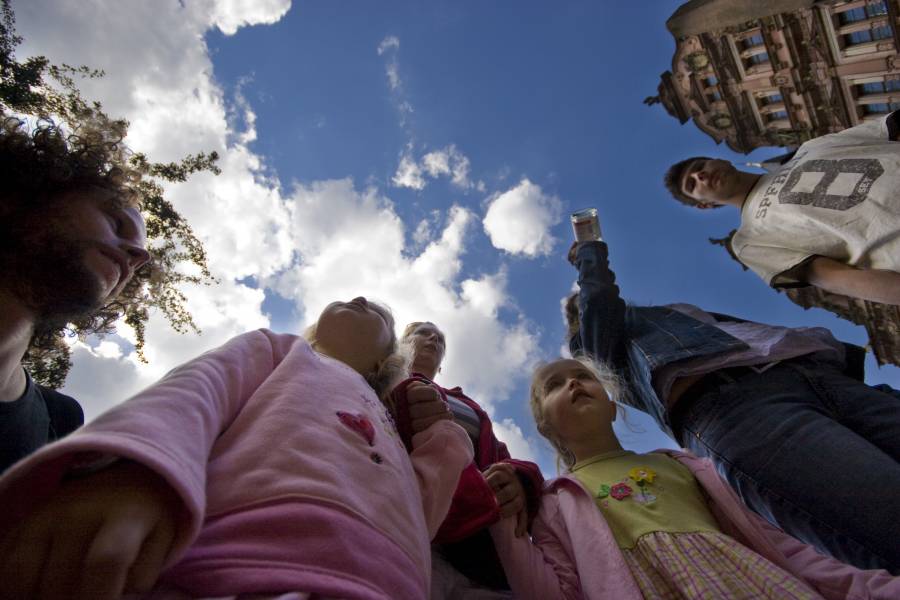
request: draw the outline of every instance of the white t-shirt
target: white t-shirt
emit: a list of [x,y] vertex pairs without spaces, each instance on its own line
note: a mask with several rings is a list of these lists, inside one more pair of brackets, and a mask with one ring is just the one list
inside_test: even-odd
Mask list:
[[900,142],[890,141],[886,119],[879,119],[836,133],[814,139],[802,145],[793,159],[771,174],[763,175],[751,191],[742,208],[741,225],[732,241],[733,249],[741,261],[773,286],[798,282],[784,273],[812,256],[820,255],[860,268],[900,271]]

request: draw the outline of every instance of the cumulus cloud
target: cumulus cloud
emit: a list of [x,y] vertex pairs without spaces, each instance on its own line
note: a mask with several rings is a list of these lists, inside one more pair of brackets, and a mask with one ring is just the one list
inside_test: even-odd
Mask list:
[[420,190],[424,189],[426,185],[426,181],[423,175],[423,170],[416,161],[410,152],[406,151],[401,156],[397,170],[392,179],[393,184],[398,187],[410,188],[416,190]]
[[405,225],[397,215],[392,201],[374,188],[358,189],[350,179],[297,184],[291,197],[291,223],[296,236],[300,257],[297,266],[273,278],[270,284],[284,296],[298,299],[305,309],[304,321],[311,324],[325,305],[336,298],[349,298],[361,294],[387,302],[394,312],[398,325],[415,320],[431,320],[445,331],[447,338],[447,353],[439,379],[450,385],[461,385],[488,409],[507,399],[516,376],[536,357],[538,339],[533,325],[520,314],[510,322],[503,322],[498,315],[501,307],[516,313],[512,299],[508,297],[506,276],[503,270],[475,278],[461,278],[466,236],[477,218],[470,210],[456,206],[447,211],[438,237],[416,253],[405,243]]
[[485,190],[483,181],[474,182],[469,178],[470,166],[470,161],[453,143],[443,148],[425,153],[418,162],[413,155],[411,148],[407,147],[401,155],[397,170],[391,181],[395,186],[421,190],[425,188],[427,184],[426,176],[431,179],[437,179],[441,177],[449,178],[452,184],[458,188],[467,191],[473,189],[480,191]]
[[255,137],[255,113],[240,93],[230,103],[212,75],[213,69],[202,34],[214,25],[231,34],[242,25],[274,22],[289,8],[290,2],[216,2],[168,3],[118,2],[113,6],[100,2],[80,2],[78,10],[66,11],[50,0],[34,0],[16,7],[19,28],[25,39],[19,55],[45,54],[53,61],[103,68],[107,77],[83,82],[85,96],[101,100],[109,114],[126,117],[132,122],[128,144],[158,160],[173,160],[190,153],[216,150],[220,156],[221,177],[203,174],[183,184],[167,185],[167,196],[206,244],[212,273],[220,280],[216,285],[187,287],[188,307],[203,335],[181,335],[171,329],[160,314],[150,314],[145,351],[150,363],[140,363],[133,352],[134,333],[122,323],[118,328],[119,336],[76,343],[73,348],[73,368],[64,390],[81,400],[89,419],[159,378],[171,368],[243,331],[268,325],[270,319],[261,311],[265,292],[240,282],[246,277],[263,277],[286,268],[294,257],[291,231],[281,224],[287,220],[286,206],[275,182],[267,178],[262,160],[246,147]]
[[226,35],[234,35],[238,29],[245,26],[276,23],[287,13],[291,6],[291,0],[255,0],[251,2],[244,0],[209,0],[198,3],[209,10],[210,24],[216,26]]
[[[460,385],[490,411],[507,399],[516,379],[537,356],[538,332],[509,298],[505,270],[464,277],[465,245],[478,219],[471,210],[458,206],[432,214],[425,225],[406,227],[392,201],[378,188],[358,186],[351,178],[298,183],[283,191],[262,158],[247,146],[256,137],[254,109],[243,96],[227,97],[213,75],[214,70],[202,35],[214,26],[228,33],[243,25],[272,22],[287,10],[288,2],[241,3],[237,1],[170,3],[84,1],[77,10],[63,11],[54,0],[32,0],[17,7],[18,26],[27,41],[20,55],[45,54],[54,62],[85,64],[105,70],[107,77],[84,83],[86,96],[100,99],[110,114],[124,116],[132,122],[128,144],[158,160],[172,160],[197,151],[219,151],[221,176],[203,175],[167,187],[168,196],[206,245],[217,285],[186,288],[188,307],[204,334],[177,334],[159,314],[151,314],[146,341],[147,364],[139,362],[133,352],[134,333],[121,324],[117,335],[73,344],[74,367],[64,390],[82,401],[89,419],[153,382],[170,369],[244,331],[270,325],[262,306],[268,289],[295,303],[300,326],[313,321],[326,303],[362,293],[390,304],[399,323],[425,319],[437,322],[447,335],[448,349],[440,380],[448,385]],[[402,179],[408,188],[441,176],[462,187],[471,185],[468,159],[452,145],[411,160]],[[502,422],[503,435],[514,444],[520,444],[514,423]],[[387,40],[383,51],[396,53],[400,41]]]
[[507,445],[510,455],[520,460],[526,460],[534,462],[538,461],[537,453],[534,450],[536,444],[528,440],[518,425],[512,419],[506,418],[499,421],[493,421],[493,430],[497,438]]
[[512,254],[520,254],[530,257],[535,257],[549,254],[552,250],[555,239],[550,233],[550,228],[560,222],[562,207],[560,199],[556,196],[545,194],[541,187],[524,178],[518,185],[489,199],[488,206],[483,222],[483,226],[494,247]]

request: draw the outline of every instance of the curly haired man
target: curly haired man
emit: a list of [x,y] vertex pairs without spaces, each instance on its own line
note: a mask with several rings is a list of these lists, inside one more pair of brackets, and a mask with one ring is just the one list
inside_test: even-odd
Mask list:
[[121,148],[101,134],[83,131],[68,136],[52,124],[42,123],[30,132],[20,120],[7,117],[0,125],[0,178],[3,182],[0,204],[0,472],[46,443],[66,435],[83,423],[83,411],[74,399],[36,384],[21,364],[28,350],[58,343],[65,328],[73,323],[83,331],[99,331],[109,327],[116,314],[115,301],[127,286],[141,283],[132,277],[148,263],[145,223],[138,209],[138,195],[130,186],[136,176],[112,165]]
[[702,209],[732,206],[739,210],[742,221],[730,245],[737,258],[773,287],[794,287],[812,285],[828,292],[882,303],[900,305],[900,130],[900,110],[888,116],[805,142],[791,159],[771,173],[761,175],[737,170],[729,161],[696,156],[677,163],[665,175],[665,185],[679,202]]

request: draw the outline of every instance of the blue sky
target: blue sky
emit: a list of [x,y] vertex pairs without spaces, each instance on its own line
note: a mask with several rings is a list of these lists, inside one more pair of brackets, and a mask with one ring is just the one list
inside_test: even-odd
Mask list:
[[[335,3],[270,0],[242,9],[225,2],[158,2],[151,10],[136,2],[85,2],[77,13],[60,0],[14,1],[26,51],[106,69],[106,81],[88,89],[135,123],[128,143],[162,158],[207,149],[221,149],[224,174],[216,181],[202,179],[172,190],[173,199],[207,242],[214,268],[224,282],[214,290],[190,292],[205,333],[199,341],[184,341],[158,323],[150,335],[151,365],[140,365],[129,352],[128,335],[79,343],[69,392],[98,397],[88,416],[146,384],[170,366],[247,328],[262,326],[289,332],[310,321],[327,299],[358,292],[388,301],[400,319],[432,319],[448,331],[448,365],[439,381],[448,387],[460,383],[491,410],[510,446],[537,459],[548,474],[554,472],[552,457],[534,430],[526,404],[529,369],[537,359],[558,356],[564,338],[560,302],[576,275],[564,258],[571,239],[568,212],[596,205],[623,295],[634,304],[693,303],[707,309],[774,324],[830,327],[840,339],[864,344],[865,332],[820,310],[802,311],[706,241],[737,226],[736,211],[695,212],[674,202],[661,185],[662,174],[673,161],[700,153],[747,162],[779,152],[768,148],[745,158],[717,145],[690,123],[682,126],[661,108],[642,105],[670,64],[675,43],[663,24],[680,2],[633,3],[449,2]],[[639,451],[670,444],[647,419],[632,413],[631,420],[643,433],[623,431],[623,441]],[[869,359],[868,381],[900,385],[900,370],[876,367]]]

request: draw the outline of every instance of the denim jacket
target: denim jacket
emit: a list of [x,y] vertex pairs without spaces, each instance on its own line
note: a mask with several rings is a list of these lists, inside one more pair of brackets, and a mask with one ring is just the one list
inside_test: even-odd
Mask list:
[[[601,242],[590,242],[579,245],[575,260],[578,271],[580,330],[569,342],[572,355],[584,354],[610,365],[629,381],[632,394],[624,400],[636,408],[650,414],[668,435],[673,436],[664,401],[659,398],[652,384],[652,374],[660,367],[677,361],[747,348],[747,344],[712,325],[704,323],[668,307],[628,307],[620,296],[614,273],[609,269],[607,244]],[[846,344],[849,374],[861,380],[864,350]],[[715,314],[718,320],[742,321],[737,318],[726,315]]]

